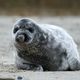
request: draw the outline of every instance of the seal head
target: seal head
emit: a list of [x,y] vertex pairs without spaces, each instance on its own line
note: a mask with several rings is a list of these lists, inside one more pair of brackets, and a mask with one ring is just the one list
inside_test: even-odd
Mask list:
[[31,43],[31,42],[33,39],[36,32],[35,29],[35,27],[33,27],[32,23],[30,23],[27,19],[23,19],[19,21],[18,20],[17,24],[15,24],[13,32],[15,35],[15,41],[18,43],[23,43],[24,42],[25,43],[26,41],[27,44]]

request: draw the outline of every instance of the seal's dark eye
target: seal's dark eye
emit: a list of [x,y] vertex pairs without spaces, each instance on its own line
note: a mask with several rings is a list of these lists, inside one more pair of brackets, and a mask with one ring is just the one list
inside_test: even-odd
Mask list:
[[16,33],[17,32],[19,28],[17,26],[15,29],[14,27],[13,33]]
[[27,29],[29,30],[29,32],[33,33],[34,31],[34,29],[32,28]]

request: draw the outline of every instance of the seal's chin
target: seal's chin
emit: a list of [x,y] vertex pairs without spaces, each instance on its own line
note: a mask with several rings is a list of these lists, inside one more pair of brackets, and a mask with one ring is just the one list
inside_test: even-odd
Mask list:
[[15,38],[15,41],[18,43],[30,43],[32,41],[29,35],[24,34],[26,33],[20,33],[22,34],[17,34]]

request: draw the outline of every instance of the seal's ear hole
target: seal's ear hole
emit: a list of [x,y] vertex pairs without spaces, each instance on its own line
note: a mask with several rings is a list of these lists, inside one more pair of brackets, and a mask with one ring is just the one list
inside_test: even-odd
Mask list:
[[34,29],[32,28],[28,28],[29,32],[33,33],[34,31]]
[[17,27],[15,27],[13,31],[13,33],[15,33],[20,29]]

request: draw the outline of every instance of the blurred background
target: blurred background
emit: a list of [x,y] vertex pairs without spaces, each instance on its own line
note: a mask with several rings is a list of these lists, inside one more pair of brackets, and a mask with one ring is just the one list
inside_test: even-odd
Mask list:
[[24,16],[22,15],[27,15],[31,16],[32,15],[79,15],[80,13],[80,0],[0,0],[0,14],[11,15],[19,15]]
[[0,0],[0,69],[1,73],[3,71],[8,71],[10,70],[9,65],[14,63],[15,58],[14,57],[14,53],[17,53],[15,52],[14,51],[13,47],[12,34],[11,36],[12,32],[12,28],[14,23],[19,19],[24,17],[27,18],[27,17],[31,18],[36,21],[40,23],[46,23],[55,25],[59,26],[63,28],[71,35],[78,46],[78,50],[80,54],[80,0]]

